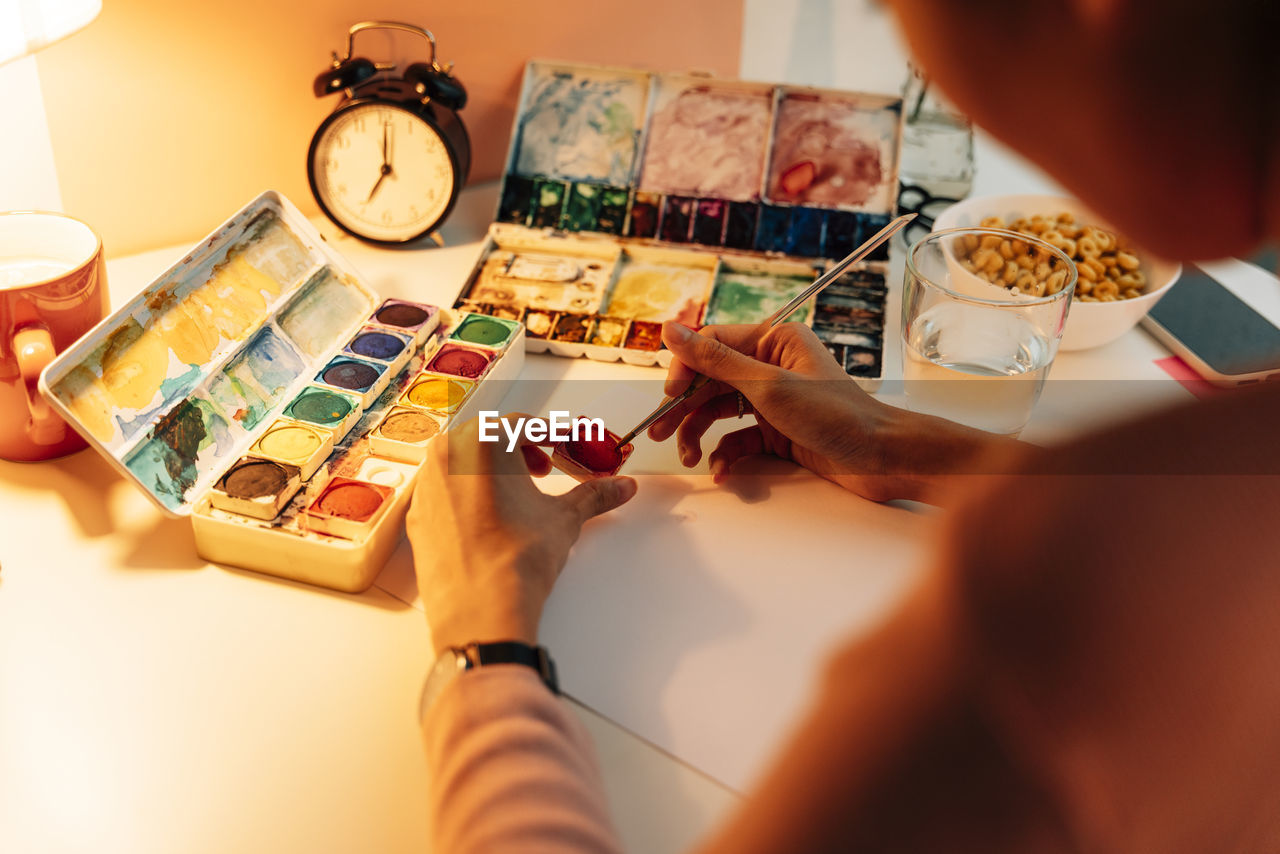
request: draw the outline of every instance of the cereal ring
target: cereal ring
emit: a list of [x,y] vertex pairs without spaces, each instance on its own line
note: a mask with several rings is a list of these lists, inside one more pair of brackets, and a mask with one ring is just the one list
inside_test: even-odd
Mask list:
[[1092,291],[1093,295],[1101,299],[1105,299],[1109,297],[1114,300],[1119,293],[1119,289],[1115,282],[1108,281],[1096,284]]
[[1045,286],[1048,294],[1055,294],[1062,290],[1067,279],[1067,270],[1058,270],[1050,275],[1046,281]]
[[1016,262],[1010,260],[1006,262],[1001,278],[1004,283],[1010,285],[1014,284],[1021,269]]

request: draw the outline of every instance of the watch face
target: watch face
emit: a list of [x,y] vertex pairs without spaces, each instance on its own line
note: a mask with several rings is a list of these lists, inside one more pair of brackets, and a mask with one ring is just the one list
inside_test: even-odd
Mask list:
[[451,155],[441,134],[423,118],[391,103],[355,103],[336,112],[324,122],[313,139],[308,166],[313,190],[324,212],[340,226],[359,237],[381,242],[400,243],[419,238],[434,228],[448,211],[456,191],[457,179]]

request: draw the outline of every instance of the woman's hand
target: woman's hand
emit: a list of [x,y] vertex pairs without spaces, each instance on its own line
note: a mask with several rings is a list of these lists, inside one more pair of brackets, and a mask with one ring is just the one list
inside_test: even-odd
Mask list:
[[550,471],[550,460],[542,450],[529,444],[507,454],[504,443],[479,442],[477,422],[471,421],[431,444],[407,518],[407,531],[413,551],[419,587],[436,651],[473,642],[516,640],[535,644],[542,608],[585,521],[622,505],[636,493],[636,481],[626,477],[603,478],[581,484],[562,496],[545,495],[533,483],[529,473],[541,476]]
[[702,458],[701,438],[716,420],[738,416],[738,391],[756,417],[755,424],[725,435],[709,456],[709,467],[717,483],[739,458],[767,453],[792,461],[860,495],[878,501],[900,498],[935,500],[940,476],[961,471],[985,450],[1010,441],[945,420],[892,407],[867,395],[841,368],[809,328],[797,323],[785,323],[771,329],[747,354],[738,348],[749,347],[754,326],[710,326],[696,333],[677,323],[664,324],[663,340],[674,355],[664,393],[674,397],[684,392],[697,373],[712,381],[649,428],[651,438],[661,441],[675,434],[681,462],[690,468]]

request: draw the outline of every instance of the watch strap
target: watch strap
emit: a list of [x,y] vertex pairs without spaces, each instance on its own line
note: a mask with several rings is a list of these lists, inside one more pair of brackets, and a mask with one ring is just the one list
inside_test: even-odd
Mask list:
[[527,666],[535,670],[553,694],[559,695],[558,678],[554,662],[545,648],[541,646],[534,646],[518,641],[497,641],[499,642],[471,643],[462,649],[471,668],[495,664],[517,664]]

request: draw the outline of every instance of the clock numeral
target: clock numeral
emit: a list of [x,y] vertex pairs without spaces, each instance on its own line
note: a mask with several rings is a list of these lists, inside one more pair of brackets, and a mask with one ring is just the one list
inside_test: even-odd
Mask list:
[[347,195],[347,185],[343,184],[337,184],[336,190],[339,195]]
[[384,225],[390,225],[392,221],[392,215],[390,211],[384,210],[381,216],[381,219]]
[[346,136],[337,136],[335,140],[336,147],[341,150],[345,150],[349,148],[351,143],[350,138]]
[[414,219],[418,218],[419,214],[418,209],[416,205],[411,205],[409,209],[410,215]]
[[365,129],[365,120],[364,116],[360,116],[355,119],[353,124],[354,130],[358,133],[363,133]]
[[327,158],[324,164],[326,171],[336,171],[339,165],[337,158]]

